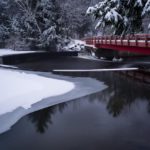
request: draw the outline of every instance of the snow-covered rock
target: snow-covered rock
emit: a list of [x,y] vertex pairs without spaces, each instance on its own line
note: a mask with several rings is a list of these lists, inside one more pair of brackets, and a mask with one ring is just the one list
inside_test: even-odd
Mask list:
[[120,58],[119,59],[115,57],[111,60],[114,62],[122,62],[123,60],[124,59]]
[[64,50],[69,51],[80,51],[85,49],[85,45],[86,45],[84,41],[78,40],[71,40],[68,44],[68,45],[63,48]]
[[64,50],[69,51],[80,51],[85,50],[86,47],[90,47],[94,49],[96,49],[96,47],[95,46],[86,44],[86,42],[81,40],[71,40],[68,44],[68,45],[64,47]]

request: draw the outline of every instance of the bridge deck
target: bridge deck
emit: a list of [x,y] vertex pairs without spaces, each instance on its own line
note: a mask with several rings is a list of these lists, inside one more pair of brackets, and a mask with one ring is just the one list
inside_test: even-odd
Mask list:
[[150,34],[139,34],[135,35],[128,35],[124,37],[114,36],[105,36],[97,37],[87,38],[85,39],[86,43],[86,44],[93,45],[98,48],[110,49],[114,50],[125,51],[133,52],[137,53],[146,54],[150,55]]

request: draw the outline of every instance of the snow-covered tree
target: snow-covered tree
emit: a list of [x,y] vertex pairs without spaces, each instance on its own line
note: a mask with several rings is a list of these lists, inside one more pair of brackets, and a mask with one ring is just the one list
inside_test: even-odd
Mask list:
[[19,34],[23,40],[24,39],[30,46],[36,46],[42,48],[54,50],[56,50],[57,45],[58,45],[61,38],[61,18],[59,10],[59,7],[56,1],[57,0],[17,0],[15,1],[19,9],[19,12],[14,16],[13,23],[12,25],[15,32],[19,33]]
[[118,11],[118,10],[120,7],[120,1],[118,0],[105,0],[101,2],[100,2],[93,7],[89,7],[87,11],[87,14],[93,15],[95,19],[98,19],[98,24],[97,22],[96,28],[100,27],[104,28],[108,26],[112,26],[112,28],[116,28],[119,29],[114,32],[116,32],[122,28],[122,26],[126,26],[126,24],[123,24],[124,20],[122,20],[127,18],[123,18]]
[[[54,0],[0,0],[0,17],[2,21],[0,23],[0,40],[10,37],[9,41],[5,40],[9,43],[7,46],[11,47],[12,43],[13,45],[20,45],[15,48],[25,47],[23,46],[24,44],[26,49],[28,46],[49,49],[54,50],[58,47],[60,47],[66,43],[72,38],[81,38],[85,36],[88,31],[93,31],[93,24],[90,23],[91,19],[85,14],[86,10],[90,4],[92,5],[100,0],[79,0],[75,1],[69,0]],[[10,32],[11,28],[12,26],[13,32]],[[4,18],[4,16],[7,17],[8,18]]]
[[96,28],[100,27],[104,28],[107,27],[111,27],[113,31],[114,29],[114,34],[118,35],[122,35],[130,33],[137,33],[142,31],[142,21],[143,17],[142,16],[144,7],[146,10],[145,12],[144,10],[145,14],[148,9],[147,9],[146,5],[149,5],[149,0],[105,0],[100,2],[94,6],[88,8],[87,13],[88,14],[94,16],[94,18],[98,20],[98,22],[96,26]]
[[[146,16],[150,15],[150,0],[147,0],[147,1],[144,7],[142,14],[144,16]],[[150,29],[150,22],[148,28]]]
[[10,19],[8,14],[7,11],[7,1],[0,1],[0,41],[1,43],[5,42],[6,39],[8,39],[11,31]]
[[75,1],[69,0],[63,0],[63,2],[62,4],[62,0],[58,0],[61,4],[60,6],[62,11],[63,17],[63,18],[65,21],[65,26],[67,30],[67,32],[66,33],[73,38],[80,38],[84,37],[87,32],[91,29],[91,21],[87,15],[86,17],[86,10],[91,3],[93,4],[92,2],[96,0],[73,0]]

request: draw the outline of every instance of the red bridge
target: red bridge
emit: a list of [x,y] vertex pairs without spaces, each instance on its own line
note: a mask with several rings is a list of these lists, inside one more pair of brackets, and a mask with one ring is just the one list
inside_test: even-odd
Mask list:
[[83,40],[87,43],[86,44],[95,46],[96,48],[105,49],[116,50],[121,51],[125,51],[129,52],[138,53],[149,55],[150,55],[150,34],[138,34],[134,35],[127,35],[123,37],[117,36],[102,36],[87,38]]

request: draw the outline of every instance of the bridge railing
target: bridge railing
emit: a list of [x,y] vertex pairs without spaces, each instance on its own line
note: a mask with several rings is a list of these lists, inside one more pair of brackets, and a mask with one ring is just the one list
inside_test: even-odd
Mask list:
[[123,37],[117,36],[101,36],[88,38],[84,39],[86,43],[86,44],[93,45],[111,45],[126,46],[141,47],[150,48],[150,34],[135,34],[133,35],[127,35]]

